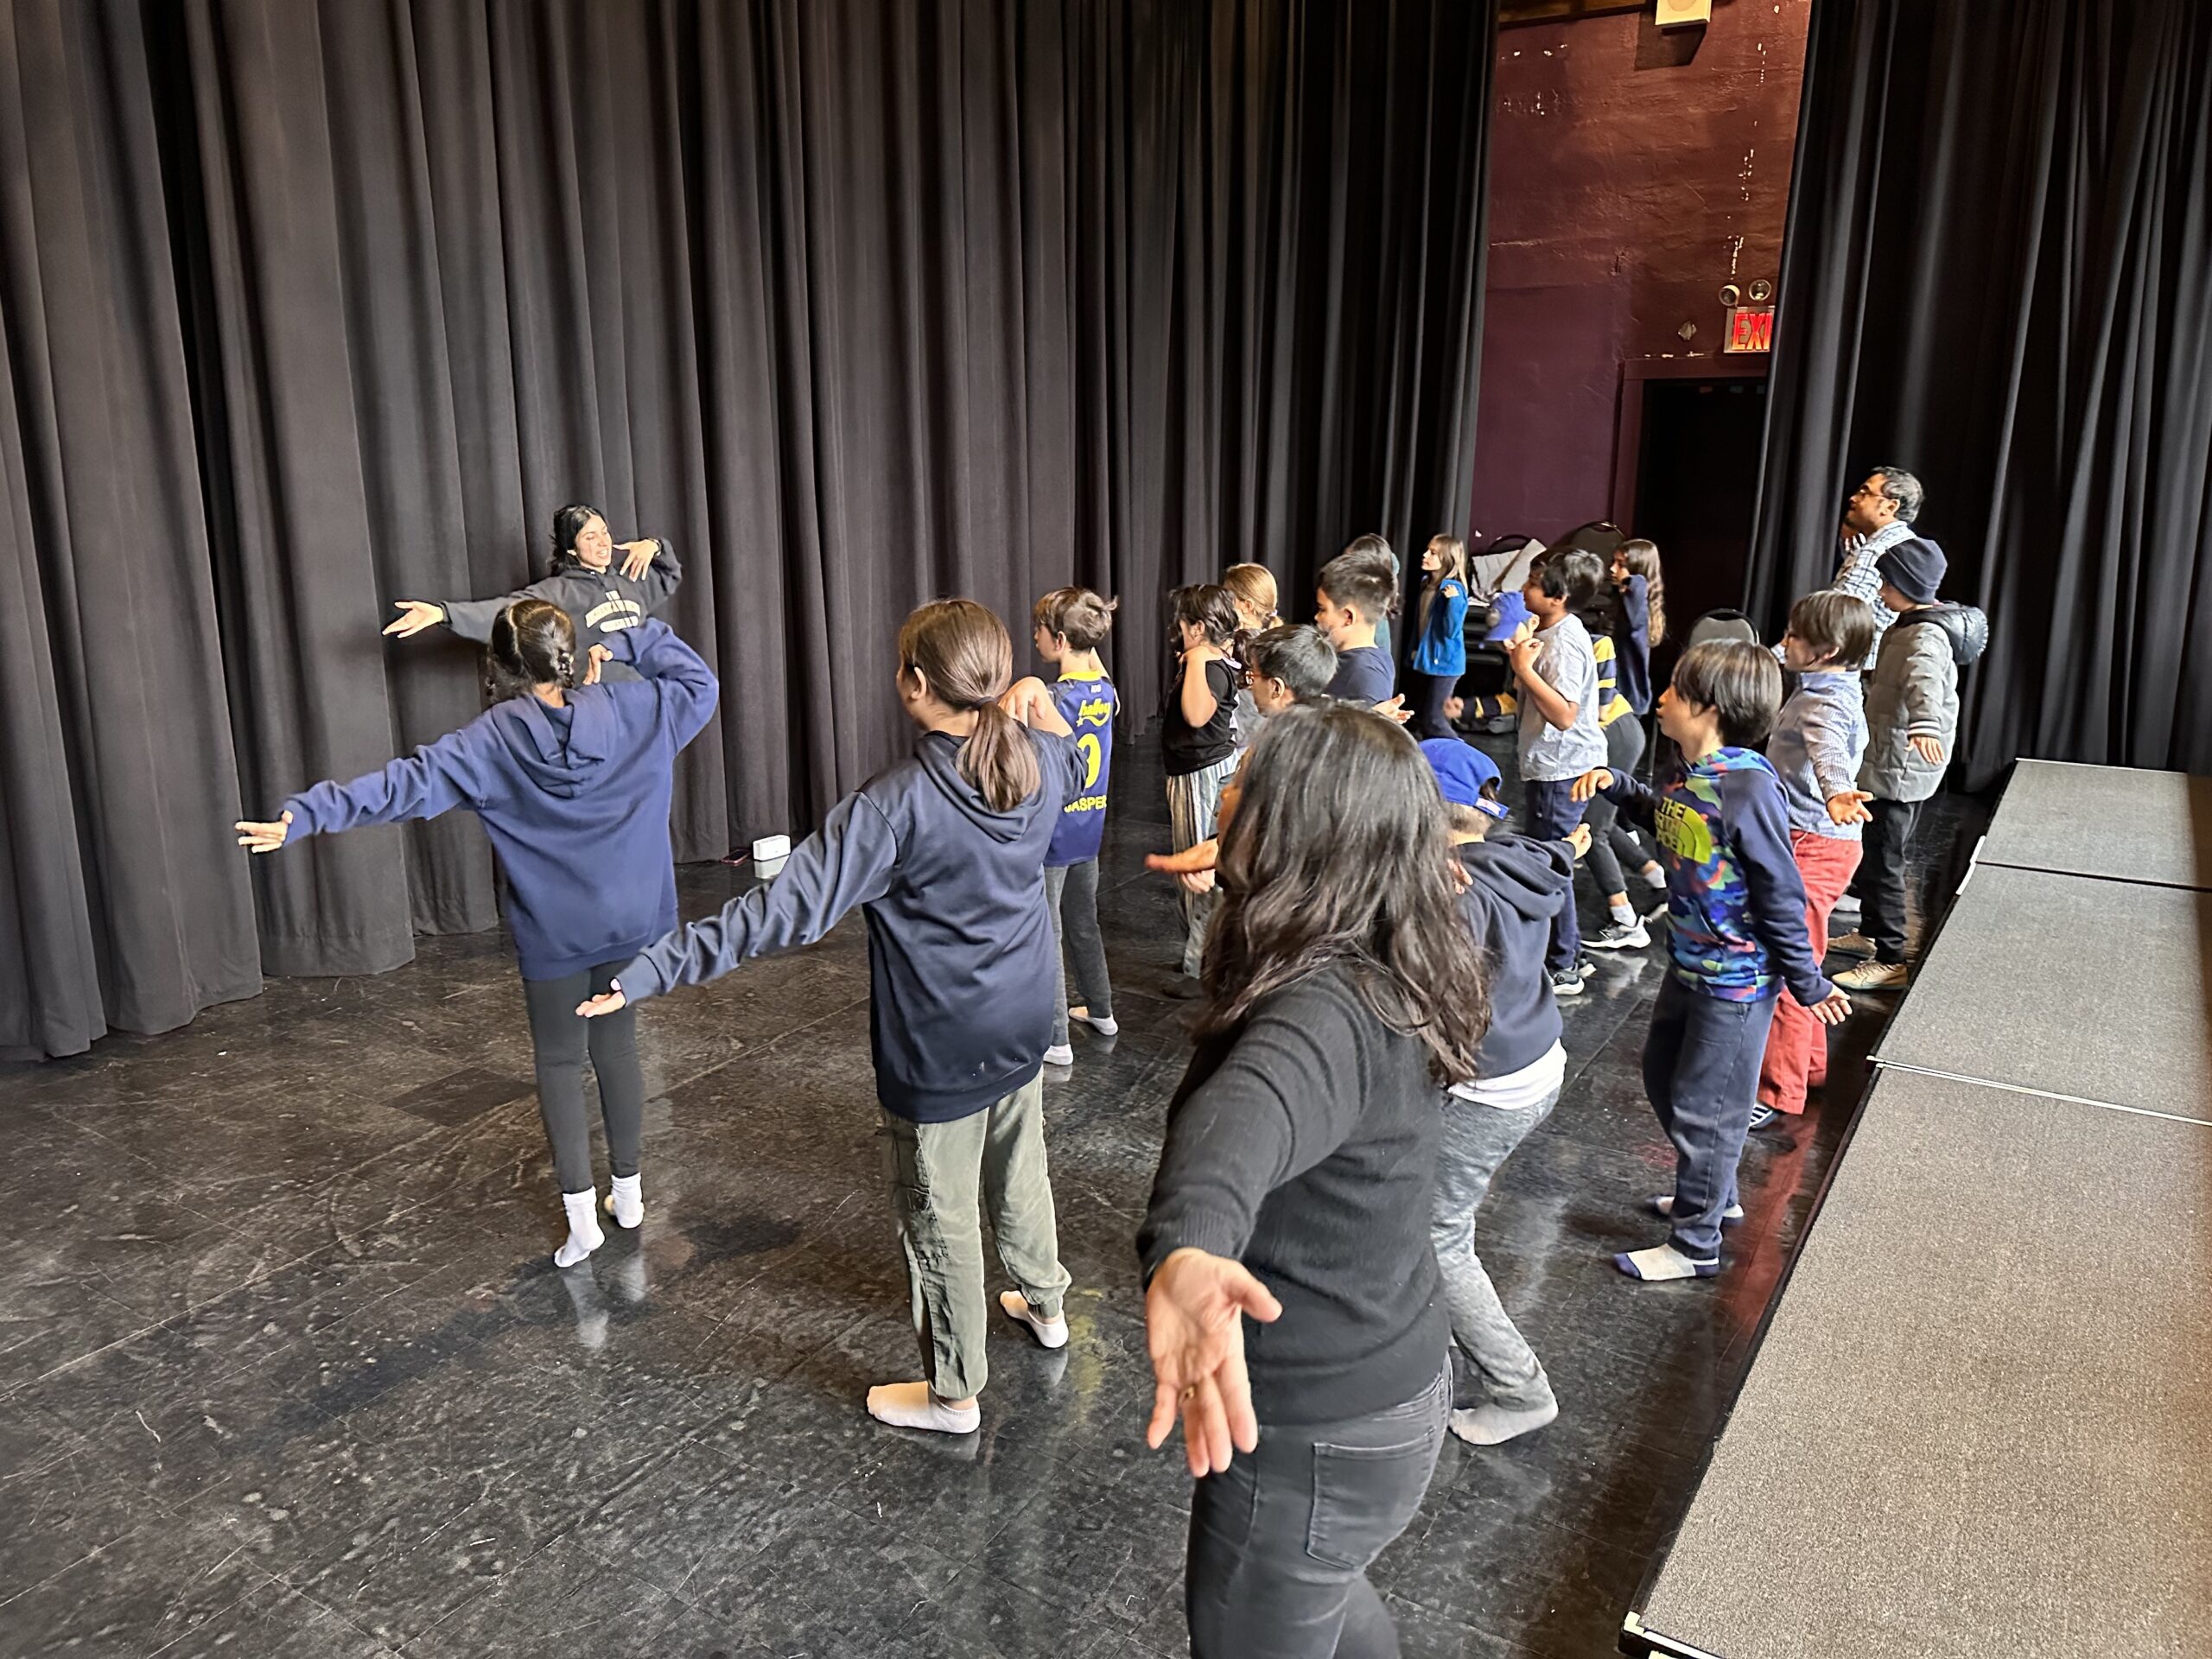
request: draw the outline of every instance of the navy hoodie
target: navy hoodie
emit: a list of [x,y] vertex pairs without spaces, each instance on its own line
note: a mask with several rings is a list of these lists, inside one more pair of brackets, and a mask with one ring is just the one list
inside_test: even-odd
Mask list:
[[750,957],[795,949],[820,940],[854,907],[865,909],[869,939],[872,1051],[880,1103],[895,1115],[919,1123],[956,1121],[987,1108],[1036,1077],[1050,1039],[1058,954],[1044,897],[1043,861],[1065,803],[1080,793],[1082,764],[1072,740],[1033,731],[1042,787],[1008,812],[994,811],[957,767],[963,741],[938,732],[924,735],[912,757],[883,771],[833,808],[818,831],[798,845],[777,878],[654,944],[616,976],[632,1002],[720,976]]
[[1478,1056],[1478,1074],[1486,1081],[1503,1077],[1535,1064],[1560,1039],[1562,1023],[1545,965],[1551,922],[1571,899],[1574,871],[1573,852],[1568,843],[1510,835],[1496,835],[1455,849],[1471,880],[1459,901],[1488,959],[1491,1022]]
[[529,693],[503,701],[458,731],[350,784],[321,783],[283,803],[293,816],[292,839],[365,825],[430,817],[460,807],[475,811],[493,840],[508,889],[507,916],[524,980],[554,979],[629,957],[677,924],[669,822],[674,756],[709,720],[719,690],[712,671],[664,624],[649,619],[603,640],[643,677],[567,690],[565,709],[550,709]]

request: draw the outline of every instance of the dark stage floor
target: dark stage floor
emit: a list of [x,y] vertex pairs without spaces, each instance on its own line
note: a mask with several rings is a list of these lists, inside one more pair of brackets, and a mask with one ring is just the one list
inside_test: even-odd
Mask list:
[[[563,1656],[1017,1656],[1112,1659],[1183,1652],[1179,1574],[1188,1481],[1175,1454],[1141,1446],[1149,1385],[1131,1243],[1185,1046],[1154,988],[1174,950],[1172,888],[1139,864],[1166,836],[1155,763],[1128,753],[1116,785],[1104,910],[1124,1034],[1110,1044],[1078,1030],[1073,1071],[1049,1076],[1046,1098],[1075,1342],[1048,1357],[1009,1326],[995,1347],[982,1433],[961,1442],[878,1427],[861,1408],[865,1386],[917,1371],[874,1146],[863,935],[856,919],[824,945],[647,1007],[646,1224],[566,1275],[550,1268],[561,1214],[537,1122],[518,980],[500,937],[426,940],[414,965],[376,980],[288,981],[159,1039],[111,1039],[85,1060],[0,1071],[10,1144],[0,1183],[0,1654]],[[1854,1021],[1832,1077],[1837,1107],[1791,1135],[1754,1137],[1729,1271],[1712,1283],[1640,1287],[1612,1271],[1609,1253],[1662,1237],[1639,1201],[1668,1185],[1671,1156],[1643,1100],[1636,1061],[1660,965],[1655,951],[1602,965],[1595,994],[1567,1006],[1572,1080],[1560,1108],[1503,1173],[1481,1229],[1482,1251],[1556,1382],[1564,1414],[1533,1439],[1490,1452],[1449,1442],[1422,1515],[1378,1567],[1412,1656],[1601,1656],[1661,1540],[1677,1520],[1862,1079],[1878,1014]],[[717,904],[741,878],[712,867],[683,873],[688,912]]]

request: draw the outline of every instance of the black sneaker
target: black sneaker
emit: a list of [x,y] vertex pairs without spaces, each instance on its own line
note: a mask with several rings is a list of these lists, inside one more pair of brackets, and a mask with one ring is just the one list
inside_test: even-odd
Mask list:
[[1650,944],[1650,938],[1643,920],[1639,918],[1632,923],[1611,922],[1597,935],[1584,941],[1588,948],[1594,950],[1615,950],[1645,948]]
[[1201,995],[1201,982],[1197,976],[1178,973],[1170,976],[1163,982],[1160,989],[1161,995],[1173,1000],[1193,1000]]
[[1785,1116],[1772,1107],[1763,1103],[1755,1107],[1748,1123],[1749,1131],[1754,1133],[1766,1129],[1777,1124]]

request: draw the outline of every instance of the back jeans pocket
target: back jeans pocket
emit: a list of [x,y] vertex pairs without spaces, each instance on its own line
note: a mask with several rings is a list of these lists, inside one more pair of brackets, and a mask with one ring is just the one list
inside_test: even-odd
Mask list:
[[1314,1560],[1349,1572],[1363,1573],[1406,1527],[1418,1510],[1441,1445],[1439,1437],[1426,1433],[1419,1438],[1376,1448],[1314,1443],[1313,1499],[1306,1551]]

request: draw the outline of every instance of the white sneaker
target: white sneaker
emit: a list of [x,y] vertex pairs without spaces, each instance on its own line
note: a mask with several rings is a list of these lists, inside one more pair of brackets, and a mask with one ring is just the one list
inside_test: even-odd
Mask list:
[[1585,993],[1586,985],[1583,975],[1580,971],[1570,970],[1552,975],[1550,980],[1551,987],[1555,998],[1567,998],[1580,996]]
[[1590,950],[1615,950],[1648,947],[1651,941],[1643,922],[1641,918],[1630,923],[1611,922],[1597,935],[1586,938],[1584,943]]
[[1860,932],[1853,932],[1830,938],[1827,943],[1827,949],[1829,953],[1870,959],[1876,956],[1878,949],[1874,942]]
[[1056,1066],[1069,1067],[1073,1065],[1074,1054],[1071,1045],[1062,1044],[1047,1046],[1042,1057],[1045,1064]]

